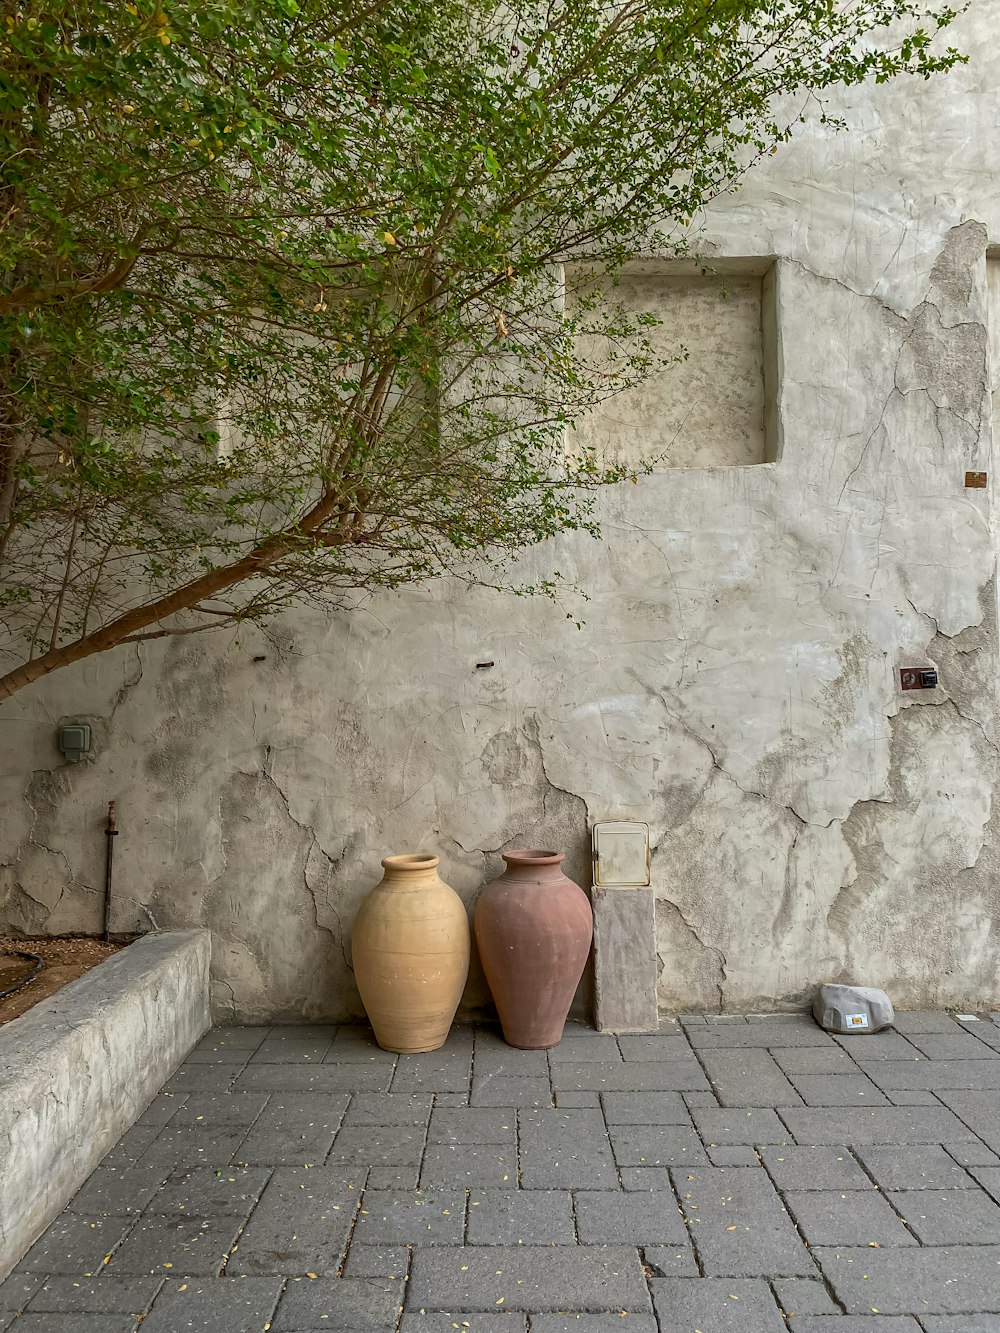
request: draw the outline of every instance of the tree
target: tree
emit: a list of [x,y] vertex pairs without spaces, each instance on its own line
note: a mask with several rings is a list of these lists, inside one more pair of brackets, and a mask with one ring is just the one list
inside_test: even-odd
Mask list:
[[511,554],[566,527],[592,528],[593,488],[622,475],[586,449],[565,448],[565,431],[582,412],[655,368],[642,323],[591,299],[592,274],[614,275],[637,252],[683,246],[684,228],[700,208],[791,135],[788,93],[822,113],[825,89],[907,73],[929,76],[963,58],[932,43],[956,13],[895,0],[413,0],[402,9],[380,0],[158,0],[5,0],[0,97],[3,227],[0,243],[0,603],[9,671],[0,678],[0,700],[54,669],[121,644],[263,619],[300,598],[335,601],[451,571],[496,582]]

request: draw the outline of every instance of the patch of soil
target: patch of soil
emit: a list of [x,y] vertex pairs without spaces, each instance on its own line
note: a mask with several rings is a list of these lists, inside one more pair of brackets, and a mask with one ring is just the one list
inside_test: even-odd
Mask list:
[[92,937],[19,937],[0,935],[0,992],[7,990],[30,975],[36,965],[34,960],[8,955],[3,951],[13,949],[35,954],[43,959],[44,967],[15,993],[0,1000],[0,1026],[17,1018],[39,1002],[58,992],[62,987],[126,946],[131,938],[116,938],[108,942]]

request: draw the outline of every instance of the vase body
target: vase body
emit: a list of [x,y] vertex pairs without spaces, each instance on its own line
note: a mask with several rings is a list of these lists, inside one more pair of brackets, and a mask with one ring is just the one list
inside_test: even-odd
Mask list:
[[356,982],[378,1044],[385,1050],[406,1053],[437,1050],[446,1039],[467,980],[470,955],[470,932],[467,912],[459,896],[437,875],[438,857],[403,855],[383,858],[384,878],[361,903],[352,928],[352,954]]
[[562,854],[539,850],[518,850],[504,854],[505,873],[481,892],[474,911],[474,928],[483,968],[500,1017],[505,1039],[514,1048],[537,1049],[555,1046],[561,1039],[567,1015],[589,954],[593,931],[593,915],[587,895],[561,872]]

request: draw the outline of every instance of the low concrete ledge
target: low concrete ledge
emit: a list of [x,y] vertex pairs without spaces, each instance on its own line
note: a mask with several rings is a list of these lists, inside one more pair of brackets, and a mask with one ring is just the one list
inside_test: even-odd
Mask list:
[[68,1202],[100,1160],[135,1121],[210,1024],[209,999],[210,933],[204,930],[156,933],[142,938],[0,1029],[0,1281]]

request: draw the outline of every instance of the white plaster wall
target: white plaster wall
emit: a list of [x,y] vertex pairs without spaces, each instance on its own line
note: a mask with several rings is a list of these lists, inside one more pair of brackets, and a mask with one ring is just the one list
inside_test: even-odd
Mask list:
[[[380,599],[332,619],[299,611],[243,643],[178,640],[109,655],[42,683],[0,708],[0,923],[33,931],[98,927],[107,800],[119,800],[115,927],[212,925],[215,998],[220,1014],[295,1017],[360,1013],[347,959],[349,923],[385,852],[436,848],[445,875],[470,903],[506,845],[564,846],[577,876],[586,876],[587,820],[626,816],[651,824],[661,1005],[666,1009],[796,1007],[815,981],[845,979],[886,987],[900,1006],[1000,1003],[996,827],[991,814],[997,775],[995,542],[991,491],[964,489],[966,469],[990,470],[992,439],[986,322],[986,247],[1000,243],[1000,88],[993,69],[1000,0],[976,0],[954,32],[974,60],[942,79],[852,90],[841,101],[853,133],[836,137],[813,124],[704,219],[703,250],[720,255],[775,256],[782,453],[777,463],[731,468],[669,468],[602,496],[603,542],[572,535],[528,555],[528,568],[574,575],[590,592],[582,631],[557,607],[444,584]],[[63,765],[52,741],[58,719],[88,716],[96,729],[93,760]],[[932,694],[899,694],[898,666],[936,664],[943,686]],[[469,1005],[483,1002],[482,978],[472,979]]]

